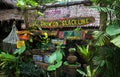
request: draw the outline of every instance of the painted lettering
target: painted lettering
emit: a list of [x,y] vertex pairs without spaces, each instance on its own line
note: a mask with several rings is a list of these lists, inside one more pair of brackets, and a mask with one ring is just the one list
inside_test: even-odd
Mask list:
[[61,27],[74,26],[80,26],[85,25],[91,23],[92,23],[96,20],[92,17],[82,17],[84,18],[79,18],[81,19],[77,18],[79,19],[73,18],[61,20],[47,21],[42,21],[44,20],[40,21],[41,25],[40,23],[41,28],[43,26],[50,26],[48,27],[52,26],[56,27],[63,26]]

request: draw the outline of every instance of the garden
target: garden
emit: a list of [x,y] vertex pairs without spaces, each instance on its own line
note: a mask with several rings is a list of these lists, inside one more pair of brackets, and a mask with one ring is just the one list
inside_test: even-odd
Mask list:
[[[55,4],[49,4],[47,5],[48,2],[51,2],[55,0],[46,0],[42,2],[42,0],[36,1],[38,0],[18,0],[17,5],[23,16],[24,20],[20,23],[20,29],[18,29],[19,27],[15,25],[17,25],[16,20],[12,20],[12,27],[10,31],[7,36],[3,39],[2,45],[4,45],[0,49],[0,77],[120,77],[120,56],[119,58],[120,52],[120,12],[119,7],[120,1],[118,0],[108,0],[104,1],[98,0],[71,2],[59,2]],[[43,5],[40,8],[39,5]]]

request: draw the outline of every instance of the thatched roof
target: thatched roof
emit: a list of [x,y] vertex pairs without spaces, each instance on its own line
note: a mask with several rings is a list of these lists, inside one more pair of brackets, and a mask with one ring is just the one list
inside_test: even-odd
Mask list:
[[0,11],[0,21],[5,20],[14,19],[18,20],[16,19],[22,20],[22,16],[20,12],[16,9],[12,9],[8,10]]
[[0,0],[0,9],[11,9],[15,7],[16,7],[16,1],[14,0]]
[[17,19],[21,19],[22,15],[16,8],[16,1],[14,0],[0,0],[0,21],[4,20]]

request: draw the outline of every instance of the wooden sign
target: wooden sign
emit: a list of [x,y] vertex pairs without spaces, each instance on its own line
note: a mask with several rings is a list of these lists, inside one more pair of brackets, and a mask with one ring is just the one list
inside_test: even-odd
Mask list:
[[95,22],[95,18],[91,16],[92,17],[84,17],[74,18],[70,18],[64,19],[54,20],[48,21],[40,20],[40,25],[39,26],[43,28],[52,28],[65,27],[74,27],[83,26],[88,24],[93,23]]
[[25,41],[17,41],[17,48],[22,48],[20,47],[25,46]]

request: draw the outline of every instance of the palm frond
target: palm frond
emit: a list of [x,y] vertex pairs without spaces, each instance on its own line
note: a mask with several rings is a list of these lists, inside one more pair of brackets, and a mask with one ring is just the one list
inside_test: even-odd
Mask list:
[[109,41],[110,40],[110,36],[106,33],[101,31],[94,31],[93,34],[93,36],[96,41],[95,43],[97,43],[94,45],[101,46],[102,46],[106,44],[108,40]]
[[106,12],[114,12],[114,10],[108,7],[101,7],[97,5],[93,5],[95,6],[89,6],[92,8],[96,9],[101,12],[101,11]]

